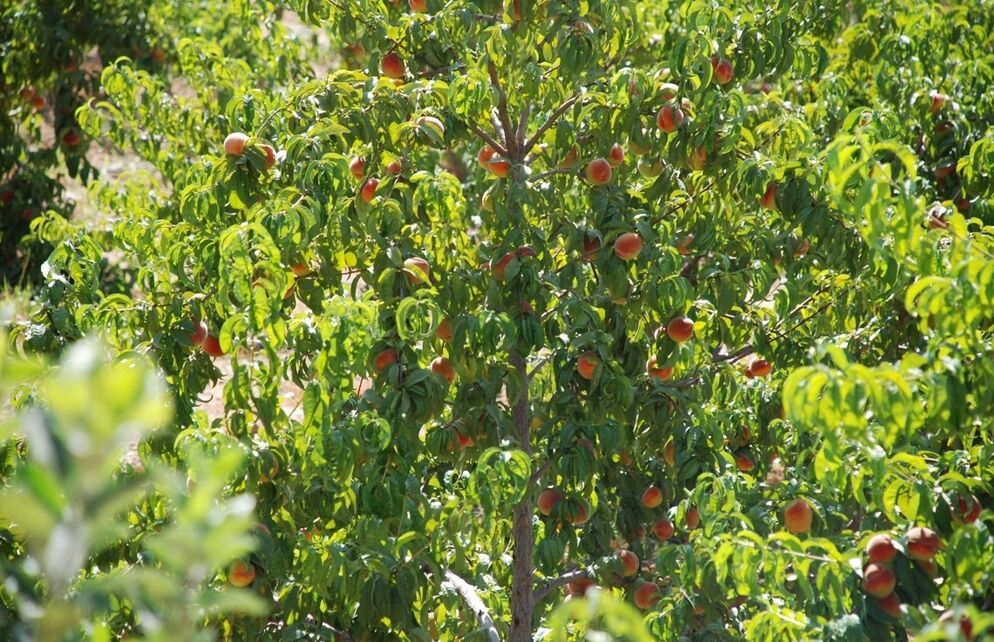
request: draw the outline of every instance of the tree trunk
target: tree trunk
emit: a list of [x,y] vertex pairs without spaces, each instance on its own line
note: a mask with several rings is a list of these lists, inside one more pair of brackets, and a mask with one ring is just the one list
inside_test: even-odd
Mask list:
[[[514,507],[512,534],[514,546],[512,568],[511,611],[511,624],[509,642],[532,642],[533,598],[533,575],[532,552],[534,540],[533,520],[533,507],[531,499],[531,489],[528,488],[524,498]],[[516,352],[512,352],[510,359],[523,381],[523,388],[511,411],[521,449],[530,454],[530,426],[527,371],[524,358]]]

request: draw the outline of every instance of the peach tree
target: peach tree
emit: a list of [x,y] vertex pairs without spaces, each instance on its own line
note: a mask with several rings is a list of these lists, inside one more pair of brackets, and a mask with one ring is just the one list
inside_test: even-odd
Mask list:
[[[110,229],[94,230],[45,215],[33,229],[53,245],[31,320],[14,329],[14,339],[31,350],[54,351],[98,328],[118,350],[148,353],[164,371],[177,407],[172,438],[143,441],[141,457],[170,459],[190,445],[243,450],[248,464],[228,492],[253,494],[272,544],[250,556],[252,586],[271,603],[268,616],[211,620],[232,637],[360,640],[581,639],[588,604],[605,602],[608,619],[628,613],[609,598],[623,596],[642,610],[649,635],[662,640],[906,640],[982,639],[994,622],[991,525],[994,251],[991,230],[994,18],[983,1],[733,3],[533,0],[289,0],[284,3],[338,50],[328,73],[279,75],[280,57],[258,67],[196,35],[177,41],[175,73],[191,90],[183,92],[124,58],[105,66],[102,93],[75,114],[85,133],[137,152],[159,171],[92,190],[113,217]],[[224,412],[212,417],[197,407],[209,386],[221,378]],[[128,285],[109,291],[102,279],[108,252],[118,257]],[[134,617],[123,607],[112,615],[117,627]]]

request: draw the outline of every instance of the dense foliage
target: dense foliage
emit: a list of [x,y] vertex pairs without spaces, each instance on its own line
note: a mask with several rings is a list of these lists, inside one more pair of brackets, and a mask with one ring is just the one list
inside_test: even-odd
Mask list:
[[[6,497],[37,496],[33,523],[5,502],[4,569],[21,578],[0,588],[1,630],[41,639],[49,624],[35,605],[67,596],[73,619],[60,621],[64,637],[157,635],[173,626],[230,639],[469,640],[595,639],[601,625],[623,640],[978,640],[994,636],[994,346],[994,16],[985,0],[666,3],[631,0],[310,0],[206,2],[152,2],[143,16],[168,65],[104,56],[98,84],[73,117],[86,140],[105,140],[155,168],[89,188],[110,222],[68,221],[53,209],[31,222],[31,238],[53,248],[40,271],[30,318],[11,322],[9,344],[29,353],[65,354],[66,363],[41,378],[19,378],[15,408],[52,408],[52,433],[65,440],[51,386],[80,373],[72,343],[100,333],[118,364],[155,363],[172,398],[173,422],[137,442],[121,466],[106,466],[119,452],[100,447],[102,484],[131,485],[136,467],[154,471],[141,493],[126,494],[103,514],[70,474],[47,478],[45,450],[27,424],[6,442]],[[118,526],[73,548],[72,576],[49,574],[43,544],[55,551],[62,516]],[[185,476],[206,487],[202,501],[234,502],[231,523],[185,507],[175,481]],[[38,69],[63,83],[57,68],[4,57],[9,102]],[[183,596],[125,583],[131,568],[193,588]],[[190,570],[163,552],[166,525],[190,540]],[[242,534],[228,550],[195,540],[212,528]],[[265,603],[224,598],[223,583],[252,586]],[[255,496],[256,535],[245,538],[244,505],[229,498]],[[92,397],[123,414],[124,401],[82,378]],[[200,404],[219,379],[224,412],[209,414]],[[197,617],[162,625],[178,599]],[[303,41],[284,27],[292,13],[311,29]],[[94,410],[97,433],[123,418]],[[113,14],[117,3],[94,2],[93,15]],[[204,472],[205,452],[217,456],[217,472]],[[27,37],[13,28],[0,41]]]

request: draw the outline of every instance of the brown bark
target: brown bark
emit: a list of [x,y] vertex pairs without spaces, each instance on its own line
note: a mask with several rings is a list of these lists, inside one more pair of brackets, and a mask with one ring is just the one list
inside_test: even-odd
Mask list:
[[[512,536],[514,545],[512,567],[511,610],[511,622],[509,642],[532,642],[533,601],[533,582],[534,570],[532,560],[532,552],[534,541],[534,532],[532,523],[534,511],[531,499],[531,487],[526,490],[525,496],[513,510]],[[512,415],[520,446],[526,453],[531,453],[528,389],[528,383],[525,359],[515,352],[510,355],[510,360],[521,378],[523,388],[512,409]]]

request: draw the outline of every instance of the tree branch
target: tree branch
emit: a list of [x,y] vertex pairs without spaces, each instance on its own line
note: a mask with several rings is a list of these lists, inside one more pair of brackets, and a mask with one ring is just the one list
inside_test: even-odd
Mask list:
[[576,168],[572,167],[568,168],[555,168],[538,174],[529,178],[529,182],[536,182],[552,176],[559,174],[576,173]]
[[756,349],[751,345],[747,345],[732,353],[721,355],[717,348],[712,355],[712,359],[715,363],[719,363],[728,361],[734,363],[754,353]]
[[577,92],[558,107],[546,120],[539,128],[536,132],[524,145],[522,152],[523,155],[528,153],[538,142],[547,130],[552,127],[555,123],[579,98],[581,94]]
[[528,381],[530,382],[541,368],[547,363],[548,363],[551,357],[547,355],[539,359],[528,373],[526,376]]
[[544,464],[534,471],[529,480],[529,487],[539,480],[551,467],[551,461],[547,460]]
[[499,154],[506,157],[508,155],[507,151],[503,145],[499,143],[491,136],[473,124],[467,122],[466,124],[467,128],[475,134],[492,148]]
[[658,384],[660,387],[677,389],[688,388],[701,382],[700,376],[694,375],[686,378],[672,381],[665,381]]
[[[492,60],[488,60],[488,71],[493,88],[497,91],[498,98],[497,111],[503,131],[507,150],[510,152],[516,152],[516,145],[514,139],[514,128],[508,110],[507,98],[503,88],[500,83],[496,66]],[[519,160],[516,156],[514,160]]]
[[450,570],[445,570],[445,582],[452,586],[460,595],[477,617],[481,628],[487,632],[489,642],[501,642],[500,637],[489,611],[474,587]]
[[567,572],[560,576],[547,581],[539,587],[535,589],[533,599],[535,603],[539,602],[549,594],[554,589],[575,581],[590,577],[590,575],[587,569],[580,569]]
[[[519,149],[523,150],[526,137],[529,115],[530,117],[531,103],[526,103],[520,117],[516,133],[515,134],[515,142]],[[521,154],[523,158],[528,153],[522,150]]]

